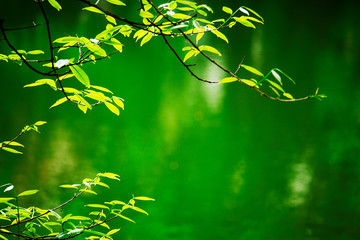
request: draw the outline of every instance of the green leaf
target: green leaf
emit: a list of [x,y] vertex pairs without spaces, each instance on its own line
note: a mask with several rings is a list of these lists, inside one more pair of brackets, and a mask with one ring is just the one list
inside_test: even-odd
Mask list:
[[51,106],[50,106],[49,110],[50,109],[63,103],[69,100],[65,97],[59,99]]
[[60,4],[55,0],[48,0],[51,5],[57,10],[60,11],[62,8]]
[[245,26],[248,27],[254,28],[254,29],[256,28],[254,24],[249,21],[248,22],[248,17],[242,16],[240,17],[233,17],[233,19]]
[[45,53],[41,50],[31,50],[33,51],[29,51],[28,54],[35,55],[39,54],[43,54]]
[[91,221],[92,219],[88,217],[82,216],[72,216],[70,217],[69,218],[69,219],[74,220],[87,221]]
[[12,153],[19,154],[23,154],[23,153],[14,149],[6,147],[2,147],[1,149]]
[[284,96],[290,99],[293,99],[293,96],[291,94],[287,93],[283,93]]
[[23,196],[27,196],[35,194],[40,190],[33,189],[35,190],[28,190],[23,192],[18,195],[18,197]]
[[63,184],[65,185],[61,185],[58,187],[66,188],[70,188],[77,189],[77,187],[73,185],[67,184]]
[[86,73],[77,65],[72,65],[74,66],[69,66],[69,67],[71,71],[78,80],[87,87],[89,88],[90,86],[90,82],[88,77]]
[[86,7],[81,10],[84,10],[96,13],[103,14],[105,15],[105,13],[98,9],[94,7],[90,6],[91,7]]
[[76,37],[63,37],[59,38],[55,40],[54,39],[54,43],[64,43],[75,42],[79,42],[83,43],[83,42],[80,38]]
[[176,14],[170,16],[173,18],[182,20],[183,19],[190,19],[191,17],[191,16],[184,14],[180,13],[176,13]]
[[268,81],[269,83],[270,84],[277,89],[284,93],[285,92],[283,88],[278,84],[268,79],[266,79],[267,83]]
[[254,81],[246,79],[241,79],[241,81],[250,86],[256,86],[256,81]]
[[[216,36],[220,38],[228,43],[229,43],[228,39],[227,38],[224,34],[217,30],[212,30],[211,32],[216,35]],[[211,26],[210,24],[209,26]]]
[[224,78],[217,83],[228,83],[238,81],[238,79],[234,77],[228,77]]
[[296,84],[294,80],[289,76],[281,70],[277,68],[272,69],[275,70],[276,70],[276,71],[281,73],[282,74],[292,82],[294,83],[292,84]]
[[253,73],[259,76],[264,76],[260,71],[253,67],[246,65],[243,64],[240,66],[248,71]]
[[202,51],[208,51],[219,55],[220,57],[221,55],[221,54],[218,50],[213,47],[209,46],[201,46],[198,48]]
[[105,235],[109,236],[114,234],[120,230],[121,229],[113,229],[111,230]]
[[280,84],[282,85],[281,78],[279,74],[274,70],[271,70],[271,73]]
[[47,123],[46,121],[38,121],[34,124],[38,126],[39,126],[43,125]]
[[233,14],[233,10],[231,8],[224,6],[223,5],[222,10],[226,13],[227,13],[231,15]]
[[122,218],[128,221],[135,223],[136,222],[131,219],[127,217],[126,217],[123,215],[122,214],[113,212],[113,213]]
[[94,88],[99,90],[113,94],[114,93],[109,90],[109,89],[99,86],[91,85],[90,88]]
[[6,141],[2,143],[5,145],[14,146],[18,146],[23,147],[25,146],[19,143],[14,141],[10,142],[11,141]]
[[147,34],[142,40],[140,44],[140,46],[144,45],[146,43],[151,40],[151,39],[153,36],[154,35],[150,32],[148,33]]
[[141,9],[140,12],[140,16],[144,18],[152,18],[155,16],[153,14],[147,11],[145,11]]
[[118,108],[114,105],[108,102],[105,102],[106,107],[112,112],[117,115],[119,116],[120,112]]
[[99,204],[89,204],[85,205],[87,207],[98,208],[105,209],[109,209],[107,210],[111,209],[105,205]]
[[264,20],[258,13],[251,9],[247,7],[243,6],[241,8],[245,9],[251,12],[262,20],[263,23],[264,21]]
[[197,53],[199,52],[195,49],[192,50],[190,50],[185,56],[183,61],[185,62],[187,60],[193,56]]
[[108,2],[113,4],[118,5],[126,6],[126,4],[119,0],[105,0]]
[[104,18],[106,18],[106,20],[115,25],[117,25],[117,23],[115,19],[116,18],[111,17],[113,16],[108,15]]
[[120,176],[117,174],[112,173],[108,172],[109,173],[98,173],[97,176],[106,177],[112,179],[121,181],[120,180]]
[[124,110],[124,105],[123,101],[120,100],[120,98],[113,96],[112,98],[116,105],[117,105]]
[[4,236],[0,234],[0,239],[7,240],[9,239]]
[[0,203],[4,203],[14,199],[16,198],[0,198]]
[[139,197],[135,197],[133,198],[137,200],[148,201],[154,201],[156,200],[148,197],[142,196],[137,196]]

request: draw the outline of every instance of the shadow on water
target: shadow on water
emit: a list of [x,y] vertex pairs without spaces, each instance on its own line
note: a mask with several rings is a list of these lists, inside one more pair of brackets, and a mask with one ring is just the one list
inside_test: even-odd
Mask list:
[[[122,181],[113,185],[111,190],[101,190],[101,196],[90,201],[101,202],[118,198],[125,200],[133,194],[155,197],[157,202],[143,206],[151,216],[129,215],[137,221],[137,225],[121,222],[123,239],[272,239],[276,240],[317,239],[359,239],[358,223],[360,219],[359,146],[360,95],[356,76],[359,64],[359,33],[355,19],[355,4],[346,1],[340,4],[326,2],[326,6],[310,4],[298,4],[282,1],[244,3],[259,11],[265,17],[265,24],[254,31],[239,28],[235,33],[228,33],[231,44],[227,49],[215,38],[214,43],[225,57],[220,61],[231,69],[235,69],[244,55],[248,64],[265,71],[276,66],[290,74],[298,82],[295,87],[289,86],[297,97],[312,93],[318,87],[330,97],[322,102],[312,101],[290,104],[272,102],[238,84],[207,85],[191,78],[158,39],[140,48],[126,39],[124,52],[90,66],[84,66],[92,80],[112,90],[125,100],[125,109],[119,117],[114,116],[102,105],[84,115],[70,104],[47,110],[62,95],[46,88],[22,89],[22,86],[37,79],[36,75],[13,64],[1,63],[0,68],[3,84],[0,90],[2,103],[0,107],[1,139],[11,138],[25,125],[42,119],[49,122],[41,128],[41,134],[30,133],[20,140],[26,146],[23,157],[4,153],[0,155],[0,182],[12,182],[20,189],[39,188],[42,192],[35,201],[48,208],[67,199],[72,194],[57,188],[60,184],[76,182],[104,171],[120,173]],[[77,16],[70,7],[59,19],[54,19],[54,26],[68,34],[79,32],[96,34],[96,23],[88,21],[86,15]],[[40,33],[30,38],[32,32],[25,32],[14,41],[23,48],[30,48],[34,42],[40,46],[47,44]],[[200,73],[212,81],[225,76],[211,65],[199,61]],[[62,211],[79,211],[87,198]],[[0,43],[1,52],[8,51],[5,45]],[[235,7],[237,3],[229,1],[229,6]],[[27,14],[29,19],[37,15]]]

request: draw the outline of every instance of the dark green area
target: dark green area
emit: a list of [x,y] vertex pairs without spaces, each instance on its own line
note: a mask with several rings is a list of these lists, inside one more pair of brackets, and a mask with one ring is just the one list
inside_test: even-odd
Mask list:
[[[77,182],[86,177],[94,177],[96,173],[108,171],[120,174],[122,181],[92,200],[99,204],[106,200],[130,198],[132,193],[156,198],[156,202],[139,205],[149,212],[151,216],[133,215],[137,225],[121,221],[121,239],[174,239],[271,240],[324,239],[345,240],[360,239],[359,223],[360,219],[360,98],[359,83],[360,49],[359,22],[356,15],[359,4],[351,2],[308,1],[296,3],[278,0],[274,1],[245,1],[241,4],[257,10],[264,18],[266,23],[255,31],[239,26],[227,31],[231,45],[225,46],[221,40],[214,38],[212,43],[225,55],[221,63],[234,70],[245,54],[247,63],[265,72],[273,67],[278,67],[295,79],[296,86],[287,85],[296,98],[311,94],[318,88],[329,97],[324,102],[313,100],[296,103],[282,103],[270,101],[240,84],[210,85],[197,81],[187,73],[160,39],[155,39],[140,48],[129,39],[123,40],[125,52],[84,67],[93,82],[110,89],[117,95],[125,99],[125,110],[117,117],[100,105],[85,115],[71,104],[66,104],[47,110],[62,95],[46,86],[22,89],[23,85],[33,82],[40,78],[23,67],[1,61],[0,113],[1,141],[10,139],[18,133],[24,125],[43,119],[49,123],[40,128],[41,134],[30,133],[18,140],[26,146],[23,156],[0,152],[0,185],[11,181],[20,190],[37,188],[41,190],[34,202],[49,208],[71,197],[73,193],[57,188],[61,184]],[[59,34],[77,34],[92,37],[104,27],[104,20],[89,13],[77,14],[81,5],[72,6],[68,3],[58,15],[50,8],[53,31]],[[41,16],[31,2],[28,6],[21,5],[15,10],[9,9],[10,0],[0,4],[2,15],[15,21],[7,20],[8,27],[27,21],[41,21]],[[45,46],[44,29],[40,31],[27,30],[17,35],[10,35],[17,48],[31,50]],[[205,77],[219,79],[226,76],[203,61],[199,61],[198,73]],[[63,209],[64,212],[79,211],[84,203],[80,201],[72,203],[73,209]],[[11,50],[1,40],[0,53],[7,53]],[[236,0],[226,5],[234,8],[238,7]]]

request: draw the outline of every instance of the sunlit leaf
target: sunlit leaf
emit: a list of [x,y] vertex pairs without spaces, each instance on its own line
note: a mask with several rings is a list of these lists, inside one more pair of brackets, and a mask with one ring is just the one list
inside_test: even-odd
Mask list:
[[119,0],[105,0],[108,2],[113,4],[118,5],[126,6],[126,4]]
[[55,40],[54,39],[54,43],[61,43],[76,42],[83,42],[80,38],[76,37],[63,37],[59,38]]
[[106,18],[107,22],[108,20],[109,22],[115,24],[113,25],[117,25],[117,23],[115,19],[116,18],[111,17],[113,16],[107,15]]
[[38,126],[39,126],[43,125],[47,123],[46,121],[38,121],[34,124]]
[[249,21],[247,17],[243,16],[239,17],[233,17],[234,19],[235,20],[243,25],[247,27],[250,27],[255,29],[256,28],[254,24]]
[[251,12],[262,20],[263,23],[264,21],[264,20],[258,13],[251,9],[247,7],[244,6],[240,8],[245,9]]
[[280,76],[275,70],[271,70],[271,73],[280,84],[282,85],[281,77]]
[[73,185],[67,184],[63,184],[65,185],[61,185],[58,187],[66,188],[70,188],[77,189],[77,187]]
[[114,93],[109,90],[109,89],[99,86],[91,85],[90,88],[94,88],[99,90],[113,94]]
[[4,236],[0,234],[0,239],[7,240],[9,239]]
[[27,52],[28,54],[35,55],[39,54],[43,54],[45,53],[41,50],[34,50]]
[[84,10],[96,13],[103,14],[105,15],[105,13],[95,7],[89,6],[91,7],[86,7],[81,10]]
[[246,70],[255,74],[259,76],[263,76],[263,75],[260,71],[253,67],[243,64],[242,63],[241,68],[247,69]]
[[59,11],[62,9],[61,5],[55,0],[48,0],[49,2],[53,7]]
[[123,101],[120,100],[120,98],[113,96],[112,98],[116,105],[117,105],[124,110],[124,105]]
[[67,101],[67,99],[68,98],[64,97],[59,99],[51,106],[50,106],[49,110],[50,109],[63,103]]
[[152,18],[155,16],[153,14],[147,11],[145,11],[141,9],[140,12],[140,16],[144,18]]
[[106,235],[110,235],[109,236],[114,234],[120,230],[121,229],[113,229],[106,234]]
[[87,106],[81,105],[79,104],[77,105],[80,110],[85,114],[87,113],[87,108],[88,110]]
[[143,196],[138,196],[136,197],[133,198],[137,200],[148,201],[155,201],[155,199]]
[[72,65],[74,66],[69,66],[69,67],[71,71],[78,80],[87,87],[89,88],[90,86],[90,82],[88,77],[86,73],[77,65]]
[[115,213],[116,215],[128,221],[135,223],[136,222],[131,219],[119,213]]
[[194,50],[190,50],[185,56],[183,61],[185,62],[187,60],[193,56],[198,52],[196,49],[192,49]]
[[238,79],[234,77],[228,77],[224,78],[217,83],[228,83],[238,81]]
[[14,198],[0,198],[0,203],[8,202],[9,201],[13,199],[16,199]]
[[147,34],[142,40],[140,44],[140,46],[142,46],[149,41],[150,41],[150,40],[153,36],[153,34],[149,32],[148,34],[147,32]]
[[278,84],[270,80],[266,79],[267,83],[268,81],[269,83],[270,84],[277,89],[284,93],[285,92],[283,88]]
[[97,176],[105,177],[116,180],[120,180],[120,176],[117,174],[112,173],[108,172],[106,173],[98,173]]
[[222,9],[224,12],[229,14],[232,15],[233,13],[232,9],[228,7],[224,6],[223,5]]
[[172,17],[176,19],[189,19],[192,17],[190,16],[185,14],[179,13],[177,13],[171,16]]
[[257,83],[251,80],[246,79],[242,79],[240,80],[250,86],[255,86],[256,84]]
[[17,142],[13,141],[12,142],[8,141],[4,141],[3,144],[5,145],[14,146],[18,146],[23,147],[25,146]]
[[199,49],[203,51],[208,51],[219,55],[220,57],[221,55],[221,54],[218,50],[213,47],[209,46],[200,46]]
[[69,60],[67,59],[62,59],[58,60],[55,64],[55,67],[60,68],[68,64],[69,64]]
[[70,217],[69,218],[69,219],[74,220],[87,221],[91,221],[92,219],[88,217],[82,216],[72,216]]
[[287,93],[283,93],[284,96],[290,99],[293,99],[293,96],[291,94]]
[[104,209],[108,209],[109,211],[109,207],[105,206],[107,205],[97,204],[88,204],[84,206],[87,206],[85,207],[99,208]]
[[245,9],[242,7],[240,7],[239,10],[249,16],[249,12]]
[[23,153],[14,149],[6,147],[2,147],[1,149],[12,153],[19,154],[23,154]]
[[33,189],[35,190],[28,190],[23,192],[18,195],[18,197],[23,196],[27,196],[35,194],[40,190]]
[[11,191],[14,187],[14,185],[11,185],[7,187],[4,191],[4,192]]

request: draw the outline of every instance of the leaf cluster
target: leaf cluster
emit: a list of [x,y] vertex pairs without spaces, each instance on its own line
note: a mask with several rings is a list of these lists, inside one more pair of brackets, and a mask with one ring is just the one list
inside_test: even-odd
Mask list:
[[0,238],[6,240],[10,237],[32,239],[66,239],[80,237],[87,239],[113,239],[115,234],[121,229],[108,226],[108,222],[118,218],[135,223],[135,221],[124,215],[124,212],[131,210],[148,215],[146,211],[136,206],[136,202],[141,201],[154,201],[154,199],[142,196],[133,196],[126,202],[117,200],[113,200],[102,203],[89,203],[84,206],[90,210],[87,215],[78,215],[68,214],[63,216],[59,209],[64,209],[72,202],[84,194],[90,194],[97,195],[96,186],[111,188],[102,180],[105,178],[116,180],[120,180],[119,175],[107,172],[105,173],[98,173],[94,179],[87,178],[83,179],[81,183],[60,185],[60,187],[74,190],[74,196],[70,199],[57,207],[50,209],[43,209],[35,206],[25,207],[20,205],[19,203],[23,197],[33,195],[38,193],[38,189],[27,190],[17,194],[14,185],[9,183],[1,186],[0,187],[5,189],[2,191],[8,194],[12,193],[13,196],[8,196],[0,197],[0,222],[2,222],[0,229]]

